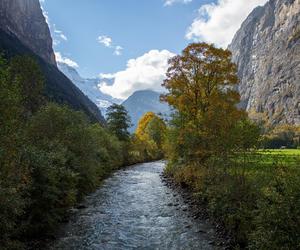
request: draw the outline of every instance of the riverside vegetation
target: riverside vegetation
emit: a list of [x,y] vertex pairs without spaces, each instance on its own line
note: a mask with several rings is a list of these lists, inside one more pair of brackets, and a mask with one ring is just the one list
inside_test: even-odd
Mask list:
[[25,57],[16,57],[8,61],[0,56],[0,185],[0,249],[22,249],[26,247],[27,243],[37,239],[41,241],[51,235],[58,226],[60,222],[65,220],[68,215],[68,210],[82,200],[85,195],[93,191],[100,185],[102,180],[113,171],[123,166],[161,158],[161,143],[156,139],[161,120],[153,116],[144,125],[143,137],[131,137],[127,130],[130,126],[130,120],[124,107],[120,105],[114,105],[108,109],[107,124],[92,123],[83,112],[73,110],[66,106],[48,102],[44,96],[44,80],[38,65],[33,58]]
[[218,49],[209,44],[190,44],[181,54],[170,60],[170,65],[164,85],[168,91],[162,99],[174,108],[173,117],[168,128],[164,147],[169,164],[165,172],[181,185],[188,186],[196,198],[201,200],[206,207],[210,215],[221,224],[232,237],[232,247],[236,249],[300,249],[300,151],[295,149],[287,151],[263,151],[258,148],[295,148],[299,147],[299,127],[287,126],[269,127],[250,121],[246,113],[236,107],[239,102],[239,94],[235,91],[238,80],[235,66],[231,61],[231,53],[227,50]]
[[[7,249],[22,249],[28,240],[51,235],[61,221],[65,220],[68,214],[68,210],[82,200],[85,195],[95,190],[106,176],[123,166],[158,159],[165,158],[169,161],[164,173],[181,185],[188,188],[193,194],[206,208],[211,217],[218,221],[231,236],[233,249],[300,249],[300,152],[296,149],[299,145],[299,127],[284,125],[275,127],[267,124],[260,119],[251,121],[246,112],[238,108],[240,97],[236,90],[237,80],[236,65],[231,62],[231,52],[204,43],[190,44],[181,54],[171,59],[169,68],[163,85],[167,91],[161,98],[171,106],[173,112],[168,123],[155,114],[149,111],[141,118],[134,134],[129,135],[130,118],[122,105],[113,104],[107,111],[107,124],[92,123],[82,112],[72,110],[68,107],[48,102],[43,95],[43,78],[35,61],[28,57],[17,57],[9,61],[0,59],[0,193],[0,245]],[[283,150],[262,150],[282,147],[295,149]]]

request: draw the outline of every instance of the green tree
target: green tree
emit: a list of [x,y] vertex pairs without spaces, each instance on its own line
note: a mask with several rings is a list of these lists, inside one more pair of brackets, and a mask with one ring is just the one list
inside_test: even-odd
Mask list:
[[[35,74],[36,66],[33,60],[30,64],[21,65],[27,60],[31,60],[19,57],[8,62],[0,56],[0,205],[0,230],[1,234],[0,239],[0,245],[9,248],[16,248],[12,239],[17,237],[21,229],[20,220],[29,201],[24,198],[28,188],[31,178],[26,159],[27,143],[25,135],[26,123],[25,115],[28,119],[28,111],[32,112],[27,104],[29,99],[40,98],[40,90],[36,91],[35,86],[31,90],[30,96],[24,91],[32,82],[24,81],[31,73],[36,76],[40,73]],[[42,81],[38,83],[42,86]]]
[[98,124],[91,124],[82,112],[74,111],[65,106],[61,106],[51,103],[42,108],[30,119],[27,134],[29,141],[27,156],[32,175],[31,186],[29,196],[31,203],[27,210],[28,224],[27,232],[30,237],[40,232],[47,233],[52,232],[65,214],[67,209],[83,198],[83,196],[94,190],[106,175],[122,163],[122,151],[121,146],[117,139]]
[[120,141],[129,141],[130,135],[131,134],[127,131],[131,126],[131,119],[127,111],[124,106],[116,104],[113,104],[108,108],[107,113],[107,121],[108,129],[114,134],[115,134]]
[[[15,228],[17,222],[17,218],[22,212],[22,208],[24,203],[19,192],[18,193],[19,186],[16,190],[17,185],[17,181],[14,176],[14,169],[17,169],[18,162],[13,159],[17,159],[19,155],[16,151],[16,147],[18,139],[19,119],[21,107],[20,103],[21,97],[18,83],[12,82],[10,80],[9,69],[6,61],[0,56],[0,205],[1,203],[0,210],[0,245],[5,247],[9,244],[9,239]],[[19,176],[17,171],[15,176]]]
[[14,80],[19,82],[21,90],[22,102],[23,109],[24,114],[27,118],[39,109],[45,102],[44,93],[44,78],[40,68],[36,61],[32,57],[26,56],[17,56],[10,61],[10,74],[13,76]]

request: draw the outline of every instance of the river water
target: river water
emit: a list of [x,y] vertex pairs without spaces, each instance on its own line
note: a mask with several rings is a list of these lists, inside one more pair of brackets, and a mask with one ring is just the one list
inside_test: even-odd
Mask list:
[[63,226],[59,237],[52,245],[50,249],[98,250],[149,249],[164,249],[168,250],[177,249],[190,250],[197,249],[214,249],[212,242],[214,235],[212,227],[203,221],[195,220],[190,216],[188,209],[179,193],[175,190],[168,188],[162,181],[160,176],[166,163],[161,161],[151,163],[139,164],[117,172],[111,177],[107,179],[98,191],[87,197],[83,205],[85,208],[77,211],[72,217],[69,223]]

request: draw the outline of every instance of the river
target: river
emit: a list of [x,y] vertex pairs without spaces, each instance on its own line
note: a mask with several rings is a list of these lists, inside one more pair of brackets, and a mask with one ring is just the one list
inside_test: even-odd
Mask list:
[[201,220],[194,220],[190,214],[188,208],[183,199],[177,191],[169,188],[163,183],[160,176],[165,165],[163,161],[140,164],[118,171],[105,181],[101,187],[94,193],[86,198],[86,201],[82,204],[83,209],[76,211],[67,224],[62,226],[61,232],[58,238],[49,249],[83,250],[88,249],[94,250],[153,249],[164,249],[168,250],[177,249],[190,250],[197,249],[214,249],[212,244],[214,235],[212,226]]

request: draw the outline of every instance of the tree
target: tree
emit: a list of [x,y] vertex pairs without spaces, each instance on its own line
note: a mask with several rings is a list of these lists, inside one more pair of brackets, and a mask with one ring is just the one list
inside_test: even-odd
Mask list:
[[131,119],[127,111],[124,106],[116,104],[113,104],[108,108],[107,113],[107,121],[108,129],[114,134],[115,134],[120,141],[129,141],[130,135],[129,131],[128,130],[131,126]]
[[212,156],[217,157],[227,157],[230,152],[235,146],[233,140],[233,129],[238,121],[246,118],[246,113],[236,107],[241,98],[235,88],[238,81],[236,65],[231,60],[231,51],[220,49],[205,43],[194,43],[185,48],[182,54],[170,59],[166,78],[163,85],[169,92],[161,97],[165,101],[176,110],[173,124],[173,128],[178,129],[178,135],[177,142],[180,148],[179,157],[188,160],[198,162],[204,162]]
[[154,116],[152,120],[150,120],[146,128],[146,134],[148,134],[149,138],[155,142],[161,152],[162,150],[163,144],[166,131],[167,128],[165,123],[160,117],[156,116]]
[[[26,157],[26,153],[28,149],[27,140],[25,135],[27,119],[41,106],[43,83],[43,78],[36,62],[29,57],[16,57],[8,62],[0,56],[0,205],[0,232],[1,230],[0,244],[4,247],[14,242],[9,238],[13,235],[15,238],[21,227],[20,222],[20,218],[24,213],[25,208],[28,204],[28,200],[24,198],[28,190],[29,184],[31,180],[30,170],[27,163]],[[19,224],[18,228],[15,226]]]
[[20,82],[12,76],[9,63],[0,55],[0,205],[0,245],[7,248],[11,242],[10,238],[16,231],[19,216],[22,215],[26,203],[23,197],[25,185],[28,178],[26,169],[21,161],[21,152],[23,140],[22,133],[23,126],[22,115],[23,110],[22,105],[22,99]]
[[152,112],[147,112],[141,117],[139,121],[136,129],[135,134],[141,139],[146,136],[146,128],[151,120],[155,117],[155,114]]
[[158,116],[156,115],[152,112],[148,112],[144,114],[144,115],[139,121],[135,134],[137,135],[139,139],[144,140],[148,140],[148,141],[152,140],[157,146],[161,151],[164,137],[166,130],[166,125],[164,121]]
[[143,150],[144,150],[143,154],[148,156],[146,158],[150,159],[154,159],[159,158],[163,156],[163,149],[162,151],[163,142],[166,130],[166,125],[163,120],[152,112],[146,112],[143,116],[139,121],[135,134],[137,138],[136,138],[135,142],[139,144],[143,144]]
[[300,126],[296,126],[285,124],[281,125],[278,125],[272,128],[269,132],[264,135],[263,145],[261,145],[265,148],[269,148],[271,149],[284,147],[289,148],[297,148],[300,144]]
[[32,57],[26,56],[17,56],[10,61],[10,74],[13,76],[14,80],[18,81],[20,85],[22,100],[22,104],[24,109],[23,112],[25,117],[27,118],[38,110],[45,103],[45,99],[43,94],[44,88],[44,78],[40,68],[36,61]]

